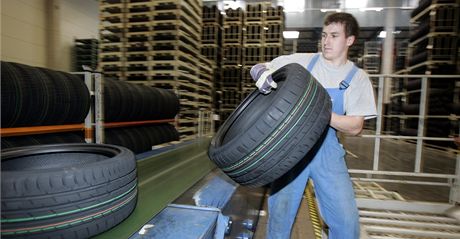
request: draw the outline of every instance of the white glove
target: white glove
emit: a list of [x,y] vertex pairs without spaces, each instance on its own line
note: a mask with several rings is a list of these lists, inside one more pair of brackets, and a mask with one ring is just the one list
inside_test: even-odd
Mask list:
[[260,92],[264,94],[268,94],[271,92],[272,88],[277,88],[277,83],[273,80],[271,75],[273,72],[272,70],[265,68],[267,67],[263,64],[258,64],[254,66],[251,69],[250,73],[254,81],[255,80],[256,81],[256,85]]

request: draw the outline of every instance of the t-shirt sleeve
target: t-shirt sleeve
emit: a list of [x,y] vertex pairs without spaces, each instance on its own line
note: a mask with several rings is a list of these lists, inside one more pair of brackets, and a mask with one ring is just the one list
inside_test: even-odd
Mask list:
[[297,53],[289,55],[284,55],[277,57],[270,62],[265,65],[271,70],[275,71],[284,66],[291,63],[297,63],[303,65],[305,65],[310,59],[312,54],[300,53]]
[[351,116],[363,116],[367,119],[375,118],[377,114],[376,109],[375,101],[374,92],[371,82],[368,76],[364,71],[360,69],[355,76],[346,92],[345,105],[345,114]]

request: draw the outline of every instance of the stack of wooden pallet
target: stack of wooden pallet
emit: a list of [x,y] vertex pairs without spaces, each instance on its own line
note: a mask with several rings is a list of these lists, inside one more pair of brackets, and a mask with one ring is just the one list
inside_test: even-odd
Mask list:
[[202,2],[198,0],[103,0],[100,5],[101,13],[101,54],[100,66],[106,77],[110,77],[135,83],[173,90],[179,96],[181,109],[177,121],[181,135],[181,139],[187,139],[195,137],[197,130],[197,121],[199,109],[211,110],[212,102],[212,64],[200,55],[201,44]]
[[[285,22],[283,8],[281,7],[272,7],[270,2],[262,2],[254,4],[248,4],[245,11],[241,8],[233,9],[226,9],[222,21],[222,34],[217,33],[218,25],[204,25],[203,42],[208,42],[208,44],[216,44],[203,49],[208,59],[216,59],[217,65],[222,67],[215,80],[215,108],[223,122],[249,93],[254,90],[254,83],[249,73],[252,66],[258,63],[270,61],[276,57],[282,54],[283,44],[283,39],[282,34]],[[204,18],[208,17],[210,22],[214,19],[218,19],[220,15],[216,6],[204,10]],[[220,51],[219,44],[222,44],[222,58],[220,62]]]
[[245,25],[243,45],[242,76],[242,98],[246,97],[254,88],[254,83],[249,73],[252,66],[261,62],[267,62],[282,54],[283,44],[283,38],[282,34],[285,22],[283,8],[281,7],[272,7],[270,3],[247,4],[245,15]]

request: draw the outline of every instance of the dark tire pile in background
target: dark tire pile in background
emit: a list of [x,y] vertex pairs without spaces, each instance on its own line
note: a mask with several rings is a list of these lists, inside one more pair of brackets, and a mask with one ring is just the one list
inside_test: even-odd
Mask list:
[[[4,128],[55,125],[62,125],[83,123],[90,109],[91,99],[88,89],[83,80],[83,76],[37,67],[28,66],[23,64],[1,61],[1,127]],[[179,100],[173,91],[112,80],[104,80],[104,122],[121,122],[168,119],[173,119],[179,110]],[[174,126],[166,123],[152,125],[106,129],[106,142],[127,147],[136,153],[144,152],[150,150],[152,146],[179,139],[179,135]],[[82,131],[60,133],[7,137],[2,137],[1,143],[2,148],[6,148],[31,145],[58,143],[84,143],[84,136]]]

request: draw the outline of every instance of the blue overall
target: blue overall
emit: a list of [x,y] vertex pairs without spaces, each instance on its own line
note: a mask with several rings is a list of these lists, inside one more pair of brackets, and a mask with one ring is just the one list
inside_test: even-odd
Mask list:
[[[359,239],[359,217],[351,181],[348,172],[347,167],[344,160],[345,152],[341,145],[339,144],[335,129],[329,127],[326,137],[310,164],[294,179],[288,184],[281,189],[270,196],[268,200],[268,219],[267,238],[279,239],[290,238],[291,229],[295,219],[307,182],[310,177],[313,181],[315,186],[315,193],[318,202],[321,215],[324,220],[329,227],[329,239]],[[338,88],[326,88],[332,100],[333,112],[344,116],[344,93],[350,82],[357,70],[355,65]],[[306,69],[311,72],[321,54],[315,54]]]

